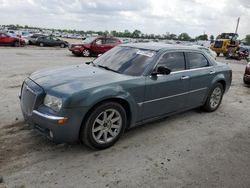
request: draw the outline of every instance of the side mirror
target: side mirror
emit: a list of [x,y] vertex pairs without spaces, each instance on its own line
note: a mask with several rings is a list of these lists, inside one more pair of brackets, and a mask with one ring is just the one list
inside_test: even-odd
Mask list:
[[168,68],[164,66],[161,66],[157,67],[158,68],[154,71],[153,71],[151,75],[155,75],[154,76],[158,74],[167,75],[171,73],[171,70]]

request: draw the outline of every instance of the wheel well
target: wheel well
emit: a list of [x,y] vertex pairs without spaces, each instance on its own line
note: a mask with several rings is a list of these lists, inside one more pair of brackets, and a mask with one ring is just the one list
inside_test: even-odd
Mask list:
[[222,84],[223,88],[224,92],[226,88],[226,82],[223,80],[219,80],[218,83]]
[[[126,100],[118,98],[112,98],[108,99],[101,101],[97,103],[93,106],[91,108],[86,114],[82,121],[81,125],[81,129],[83,124],[87,119],[87,116],[88,118],[90,114],[97,106],[107,102],[116,102],[121,105],[124,109],[126,113],[127,119],[127,123],[126,127],[127,129],[131,122],[131,112],[129,104]],[[80,133],[82,131],[79,131],[79,135]]]

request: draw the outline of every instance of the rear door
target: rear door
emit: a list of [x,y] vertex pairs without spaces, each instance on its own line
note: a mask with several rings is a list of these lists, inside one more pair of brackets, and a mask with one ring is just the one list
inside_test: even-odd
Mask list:
[[189,80],[184,77],[185,73],[185,66],[186,68],[184,54],[183,52],[167,52],[160,57],[159,62],[156,67],[163,66],[168,67],[172,72],[168,75],[147,76],[146,81],[145,101],[141,104],[143,107],[143,118],[148,119],[174,112],[179,111],[184,107],[187,100],[187,96],[186,93],[188,89],[188,84]]
[[187,62],[187,67],[188,71],[186,72],[186,76],[188,76],[190,81],[189,86],[188,93],[189,91],[187,103],[188,107],[194,107],[199,106],[203,104],[207,93],[211,85],[213,79],[216,73],[215,70],[214,66],[210,63],[204,54],[200,52],[186,52]]

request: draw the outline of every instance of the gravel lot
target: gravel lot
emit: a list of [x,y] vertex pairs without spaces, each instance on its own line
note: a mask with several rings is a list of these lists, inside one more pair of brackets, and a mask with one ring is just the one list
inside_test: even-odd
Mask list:
[[[0,173],[5,183],[0,183],[0,187],[191,187],[250,187],[250,96],[250,87],[244,86],[242,78],[246,63],[245,61],[227,61],[233,70],[233,80],[231,88],[224,98],[221,106],[215,113],[205,113],[197,109],[173,116],[160,121],[140,126],[126,132],[120,141],[111,148],[101,151],[93,151],[79,144],[73,145],[61,144],[57,145],[49,141],[29,128],[23,121],[19,105],[18,95],[22,82],[28,75],[36,70],[44,68],[82,63],[91,59],[72,56],[68,49],[34,47],[14,48],[0,47],[0,100],[1,104],[0,117]],[[218,61],[226,61],[221,57]]]

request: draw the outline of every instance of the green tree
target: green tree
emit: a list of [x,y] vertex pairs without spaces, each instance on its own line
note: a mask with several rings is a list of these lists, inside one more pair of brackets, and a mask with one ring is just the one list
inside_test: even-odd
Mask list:
[[250,45],[250,34],[246,35],[246,38],[245,38],[247,45]]
[[192,39],[191,38],[187,33],[182,33],[178,36],[178,40],[188,41]]
[[212,34],[210,37],[211,42],[212,41],[214,40],[214,36]]
[[208,40],[208,35],[206,34],[202,34],[204,35],[200,35],[194,39],[198,40]]

